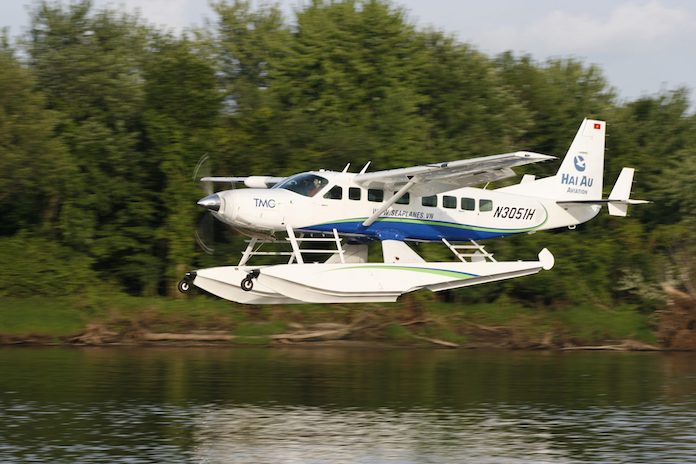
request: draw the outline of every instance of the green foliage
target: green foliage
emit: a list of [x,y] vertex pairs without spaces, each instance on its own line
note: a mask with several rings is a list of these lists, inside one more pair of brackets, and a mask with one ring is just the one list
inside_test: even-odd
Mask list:
[[88,257],[48,239],[37,237],[31,237],[27,234],[23,233],[10,237],[0,237],[0,297],[27,297],[35,295],[50,296],[60,296],[78,294],[92,291],[92,287],[98,283],[96,275],[90,266],[93,262]]
[[576,338],[576,343],[587,344],[599,342],[605,340],[616,340],[633,339],[651,343],[656,342],[656,337],[648,325],[645,317],[630,307],[621,306],[614,309],[599,309],[593,306],[578,305],[574,307],[554,312],[552,319],[562,324],[565,331]]
[[59,121],[57,113],[46,109],[46,97],[34,90],[35,78],[32,72],[21,65],[14,55],[14,50],[0,47],[0,218],[0,234],[9,235],[28,227],[50,228],[56,221],[62,195],[67,188],[68,178],[73,173],[64,147],[52,133]]
[[49,301],[44,297],[34,297],[30,296],[19,298],[4,298],[0,308],[0,334],[24,337],[37,334],[42,336],[61,337],[73,336],[83,331],[89,316],[75,306],[74,301],[68,298],[53,298]]
[[410,331],[405,327],[399,324],[392,323],[386,326],[384,330],[385,337],[390,341],[395,342],[412,341],[413,337]]
[[195,257],[195,247],[192,232],[195,226],[196,207],[192,199],[203,194],[192,181],[191,173],[199,157],[207,153],[215,154],[215,129],[219,119],[223,95],[216,86],[215,71],[210,61],[199,55],[197,45],[185,39],[178,40],[168,36],[157,36],[152,39],[151,50],[145,60],[144,69],[145,87],[144,132],[145,151],[157,182],[153,187],[159,191],[158,199],[162,216],[155,233],[161,253],[159,267],[168,290],[175,292],[175,285]]
[[419,68],[419,92],[426,98],[420,109],[428,118],[430,130],[428,145],[423,160],[438,161],[499,153],[520,148],[521,138],[530,124],[528,111],[514,95],[514,89],[505,82],[502,74],[496,68],[496,64],[483,54],[476,51],[469,45],[458,43],[452,38],[437,32],[427,32],[420,35],[427,52],[427,61]]
[[587,66],[581,62],[571,59],[554,59],[542,64],[534,62],[529,56],[515,57],[509,52],[498,57],[496,63],[503,81],[508,84],[521,103],[531,114],[531,125],[524,138],[529,144],[529,148],[555,155],[563,155],[570,144],[566,134],[570,132],[574,134],[579,124],[578,115],[585,117],[606,117],[605,112],[612,107],[614,96],[600,69],[593,65]]

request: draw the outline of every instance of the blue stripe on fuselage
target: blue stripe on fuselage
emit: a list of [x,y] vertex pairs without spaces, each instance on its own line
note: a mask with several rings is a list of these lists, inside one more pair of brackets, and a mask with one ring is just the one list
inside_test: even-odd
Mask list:
[[524,230],[480,230],[474,226],[470,228],[464,225],[441,222],[415,222],[377,221],[368,227],[362,226],[363,220],[319,224],[301,228],[302,231],[315,232],[331,232],[334,228],[340,234],[356,234],[382,240],[388,239],[430,241],[439,241],[443,238],[452,241],[480,240],[517,234],[525,232]]

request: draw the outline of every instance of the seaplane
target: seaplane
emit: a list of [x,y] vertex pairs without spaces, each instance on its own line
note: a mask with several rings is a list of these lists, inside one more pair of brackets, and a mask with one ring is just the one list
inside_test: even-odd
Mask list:
[[[379,171],[368,172],[369,163],[359,172],[321,170],[304,172],[286,177],[259,176],[237,177],[203,177],[199,180],[210,185],[228,184],[228,189],[212,193],[196,202],[220,221],[249,237],[238,264],[189,271],[178,284],[180,292],[189,292],[194,286],[214,295],[241,304],[394,302],[402,295],[424,289],[436,292],[521,277],[552,269],[556,258],[544,247],[532,261],[498,261],[479,241],[560,228],[573,228],[597,216],[605,204],[610,215],[626,217],[628,206],[647,202],[630,198],[634,168],[623,168],[607,199],[602,198],[606,121],[584,119],[555,175],[539,179],[526,173],[517,184],[489,189],[489,183],[515,176],[514,167],[556,159],[550,155],[524,151]],[[408,244],[419,242],[438,242],[452,252],[450,261],[428,262]],[[251,265],[253,258],[275,254],[284,261],[276,264]],[[369,259],[368,243],[381,242],[381,259]],[[286,245],[286,251],[261,251],[270,243]],[[241,183],[247,188],[234,188]]]

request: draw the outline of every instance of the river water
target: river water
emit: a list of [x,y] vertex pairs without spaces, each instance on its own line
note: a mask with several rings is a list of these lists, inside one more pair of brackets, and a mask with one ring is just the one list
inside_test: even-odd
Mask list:
[[317,347],[313,348],[0,348],[0,462],[93,463],[400,463],[696,463],[696,354],[682,353],[527,352]]

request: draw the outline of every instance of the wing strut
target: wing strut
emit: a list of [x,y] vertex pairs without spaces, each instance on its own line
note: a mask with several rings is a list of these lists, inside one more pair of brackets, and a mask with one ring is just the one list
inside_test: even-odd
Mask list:
[[385,202],[383,206],[376,211],[367,219],[361,224],[366,227],[367,227],[374,223],[377,218],[385,211],[390,207],[402,196],[418,181],[413,177],[391,197]]

